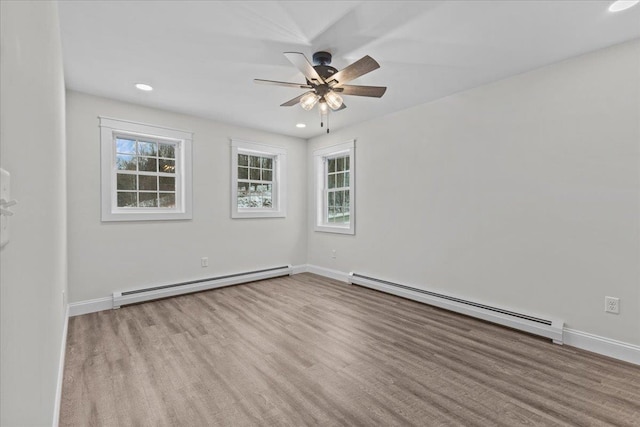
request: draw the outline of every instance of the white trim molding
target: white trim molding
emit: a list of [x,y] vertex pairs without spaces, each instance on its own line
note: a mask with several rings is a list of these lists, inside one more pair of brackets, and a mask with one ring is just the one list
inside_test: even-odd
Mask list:
[[230,274],[211,278],[203,279],[180,283],[163,285],[147,288],[124,291],[117,291],[113,293],[113,308],[119,308],[124,305],[131,304],[190,293],[257,281],[292,274],[292,268],[289,264],[284,266],[268,268],[254,271]]
[[[185,131],[130,121],[99,116],[101,155],[101,221],[188,220],[192,219],[192,150],[193,132]],[[118,174],[124,174],[137,177],[141,175],[154,176],[165,176],[175,180],[175,207],[118,207]],[[118,171],[117,167],[116,138],[124,137],[133,139],[142,138],[154,143],[167,144],[175,146],[174,159],[164,159],[175,163],[175,173],[171,172],[162,173],[159,169],[155,171]],[[150,192],[141,191],[136,184],[135,194],[146,194]],[[162,193],[158,186],[155,191]],[[142,155],[138,153],[136,157]],[[152,195],[154,190],[150,190]]]
[[451,311],[530,333],[548,338],[557,344],[563,344],[563,329],[564,321],[560,319],[506,307],[490,305],[488,301],[468,300],[462,296],[439,293],[408,283],[398,283],[379,278],[371,277],[356,273],[350,273],[349,278],[350,283],[363,286]]
[[[564,327],[562,332],[564,345],[574,347],[634,364],[640,365],[640,346]],[[67,307],[67,317],[71,317],[105,310],[114,309],[113,296],[71,303]],[[312,273],[349,284],[350,277],[348,273],[328,268],[310,264],[303,264],[290,267],[291,274]],[[63,351],[66,346],[67,323],[65,323]],[[61,355],[61,373],[64,367],[64,355]],[[58,386],[61,391],[61,374],[59,374],[59,382]],[[59,407],[59,396],[56,397],[57,407]],[[231,283],[225,283],[223,286]]]
[[60,353],[58,373],[57,378],[55,399],[54,404],[54,410],[52,424],[53,427],[57,427],[59,425],[59,421],[61,405],[61,399],[64,376],[64,370],[66,354],[66,348],[68,328],[69,312],[69,306],[68,304],[65,310]]
[[[574,347],[601,355],[611,357],[615,359],[635,364],[640,365],[640,345],[636,345],[568,328],[563,327],[562,340],[564,345]],[[294,267],[294,274],[304,273],[306,272],[349,283],[349,274],[345,272],[335,270],[310,264]]]
[[[242,218],[263,218],[286,217],[287,193],[287,153],[286,148],[256,143],[237,139],[231,139],[231,217],[235,219]],[[238,183],[239,179],[238,172],[238,154],[258,156],[264,157],[272,160],[271,195],[272,207],[238,207]],[[252,180],[250,174],[245,178],[240,181],[246,184],[250,181],[259,182],[262,180]],[[247,174],[249,171],[249,165],[247,165]],[[264,181],[263,184],[268,185]]]
[[308,271],[308,265],[306,264],[300,264],[302,265],[298,265],[292,266],[292,275],[309,272]]
[[[314,231],[321,232],[355,235],[355,224],[356,212],[355,208],[356,176],[355,139],[340,144],[318,149],[313,152],[314,184],[314,208],[315,212],[314,227]],[[349,179],[349,185],[339,190],[341,192],[344,190],[349,191],[349,221],[347,224],[341,223],[330,223],[328,217],[329,213],[327,204],[328,202],[328,194],[330,186],[328,180],[329,171],[328,169],[328,162],[337,157],[347,156],[350,164],[347,172]]]
[[109,297],[105,297],[89,300],[69,303],[69,317],[72,317],[111,309],[113,308],[113,300],[112,296],[107,296]]
[[[68,307],[70,317],[119,308],[123,305],[190,293],[222,287],[293,274],[293,267],[286,265],[255,271],[231,274],[210,278],[175,284],[162,284],[148,288],[114,292],[111,296],[70,303]],[[298,270],[304,270],[307,266],[298,266]]]
[[580,331],[568,328],[564,328],[564,344],[574,347],[635,364],[640,365],[640,346]]
[[306,271],[307,272],[319,275],[347,283],[349,283],[349,274],[347,273],[336,270],[309,264]]

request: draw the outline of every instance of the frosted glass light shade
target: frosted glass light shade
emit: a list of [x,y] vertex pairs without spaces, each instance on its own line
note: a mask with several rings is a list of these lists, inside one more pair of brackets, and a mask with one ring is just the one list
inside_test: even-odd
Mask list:
[[309,92],[302,97],[300,101],[300,104],[302,108],[308,111],[312,109],[318,101],[320,98],[318,95],[313,92]]
[[333,110],[336,110],[342,106],[343,101],[342,97],[333,91],[329,91],[324,97],[328,106]]

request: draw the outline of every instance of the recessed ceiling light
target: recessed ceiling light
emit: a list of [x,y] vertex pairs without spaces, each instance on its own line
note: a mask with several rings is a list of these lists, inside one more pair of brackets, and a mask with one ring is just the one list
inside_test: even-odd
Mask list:
[[296,127],[299,128],[305,128],[306,126],[307,125],[303,123],[300,123],[296,124]]
[[617,12],[625,10],[632,7],[640,2],[640,0],[617,0],[610,5],[608,10],[611,12]]
[[134,86],[138,89],[144,91],[152,91],[153,89],[153,87],[147,84],[142,83],[138,83]]

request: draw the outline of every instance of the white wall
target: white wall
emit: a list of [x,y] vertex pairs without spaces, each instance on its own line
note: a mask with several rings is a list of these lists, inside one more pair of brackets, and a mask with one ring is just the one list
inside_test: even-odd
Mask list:
[[[69,300],[74,302],[110,296],[113,291],[154,286],[290,264],[304,264],[306,260],[306,144],[304,140],[242,128],[198,118],[124,103],[74,92],[67,92],[69,272]],[[193,221],[122,222],[100,222],[100,149],[98,115],[130,120],[193,131]],[[230,138],[237,138],[286,148],[288,167],[288,202],[286,218],[231,219],[230,200]],[[200,258],[209,256],[209,267],[201,268]]]
[[[355,138],[358,175],[356,181],[356,236],[336,235],[308,231],[308,263],[345,272],[352,271],[502,306],[563,318],[569,328],[640,345],[640,213],[639,209],[640,81],[640,42],[635,41],[583,56],[352,127],[310,140],[308,162],[314,149]],[[620,297],[621,315],[604,314],[604,296]],[[309,231],[314,217],[311,196],[309,200]],[[331,259],[331,249],[337,250],[337,259]],[[312,176],[309,170],[309,195]]]
[[4,426],[52,426],[65,314],[63,293],[66,289],[65,95],[57,7],[54,2],[1,2],[0,6],[1,23],[0,98],[0,166],[11,173],[12,197],[19,201],[11,218],[11,240],[0,252],[1,328],[1,355],[0,424]]

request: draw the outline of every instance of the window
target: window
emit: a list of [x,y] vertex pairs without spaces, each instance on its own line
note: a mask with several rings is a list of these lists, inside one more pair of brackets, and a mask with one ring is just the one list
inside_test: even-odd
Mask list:
[[355,160],[354,151],[355,145],[354,140],[346,143],[314,151],[316,218],[315,230],[320,231],[347,234],[355,234],[355,208],[354,204],[355,198]]
[[183,219],[191,219],[191,151],[192,133],[188,132],[114,119],[100,117],[101,138],[102,186],[102,221],[164,220]]
[[232,210],[232,218],[282,217],[286,216],[285,180],[286,166],[286,151],[282,148],[236,140],[232,140],[232,198],[231,202]]

